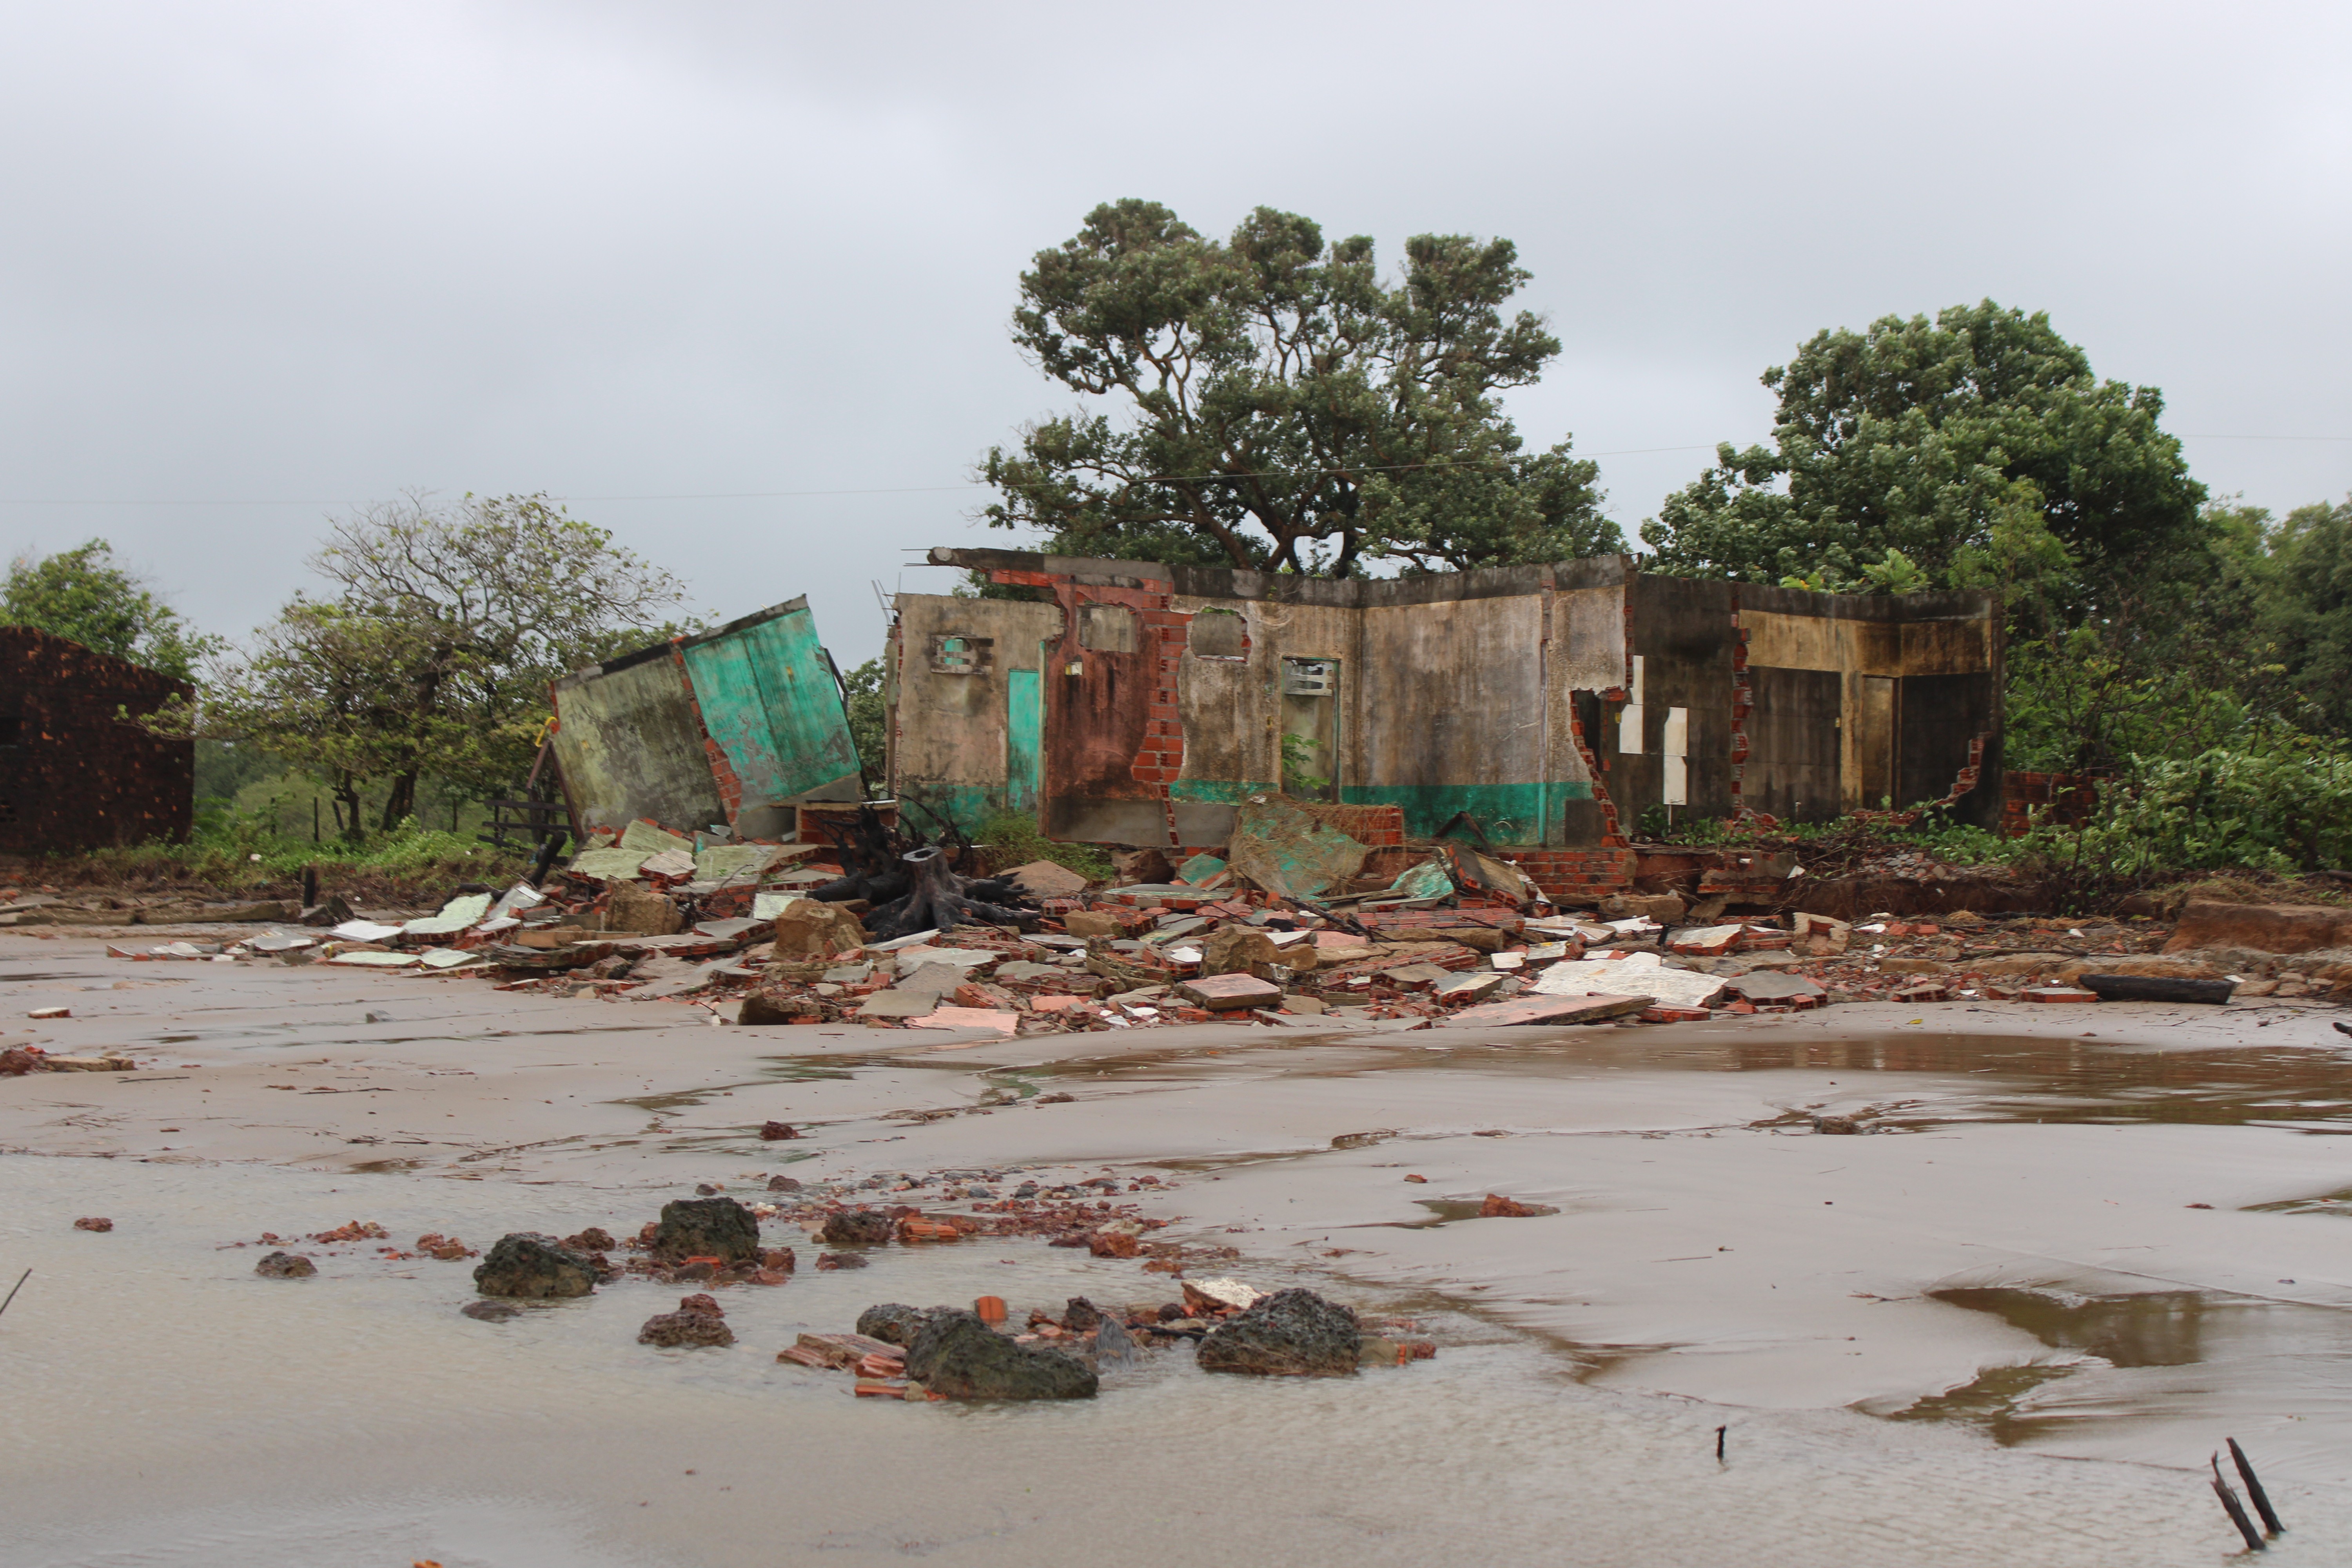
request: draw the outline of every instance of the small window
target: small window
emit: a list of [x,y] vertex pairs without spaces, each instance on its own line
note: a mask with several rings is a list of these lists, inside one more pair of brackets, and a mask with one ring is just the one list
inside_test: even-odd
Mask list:
[[983,672],[992,662],[992,638],[977,637],[956,634],[940,634],[930,638],[930,668],[935,673],[966,675]]
[[1229,611],[1212,609],[1202,611],[1194,616],[1189,624],[1188,648],[1192,655],[1202,658],[1242,658],[1247,655],[1246,622],[1241,615]]
[[1082,647],[1097,651],[1131,653],[1137,649],[1136,613],[1127,606],[1108,605],[1086,605],[1078,607],[1079,641]]

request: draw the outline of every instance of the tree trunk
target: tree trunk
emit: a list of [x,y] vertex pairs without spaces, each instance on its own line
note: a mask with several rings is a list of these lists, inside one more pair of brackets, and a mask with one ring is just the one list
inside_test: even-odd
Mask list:
[[389,788],[380,824],[380,831],[389,834],[404,819],[414,815],[418,775],[414,770],[394,776]]

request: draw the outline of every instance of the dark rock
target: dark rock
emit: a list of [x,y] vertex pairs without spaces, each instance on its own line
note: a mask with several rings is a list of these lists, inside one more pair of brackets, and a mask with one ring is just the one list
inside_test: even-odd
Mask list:
[[1061,1325],[1072,1333],[1084,1333],[1098,1328],[1105,1321],[1104,1314],[1087,1299],[1082,1296],[1067,1300]]
[[815,1266],[818,1270],[831,1270],[846,1268],[861,1268],[866,1267],[868,1261],[862,1254],[843,1252],[828,1252],[818,1255]]
[[569,1249],[584,1254],[597,1254],[608,1252],[617,1245],[614,1237],[601,1227],[590,1226],[576,1235],[563,1238],[562,1245]]
[[757,1219],[736,1199],[716,1196],[674,1201],[664,1205],[653,1248],[657,1257],[675,1259],[694,1257],[716,1258],[728,1262],[756,1260],[760,1248]]
[[887,1242],[895,1231],[895,1223],[888,1214],[872,1210],[844,1210],[829,1215],[819,1234],[820,1240],[838,1245],[880,1245]]
[[1171,1322],[1180,1321],[1189,1316],[1188,1310],[1182,1304],[1175,1302],[1163,1303],[1158,1310],[1157,1317],[1160,1322]]
[[694,1293],[682,1298],[678,1309],[679,1312],[697,1313],[717,1318],[724,1318],[725,1312],[714,1298],[706,1293]]
[[1289,1289],[1262,1298],[1244,1311],[1218,1324],[1201,1341],[1196,1360],[1203,1371],[1242,1373],[1264,1375],[1350,1376],[1357,1371],[1361,1335],[1354,1312],[1304,1289]]
[[97,1233],[111,1232],[114,1224],[109,1216],[83,1216],[73,1221],[73,1229]]
[[787,1274],[795,1273],[797,1263],[795,1249],[789,1247],[768,1249],[761,1254],[761,1261],[762,1268],[768,1270]]
[[768,1181],[767,1189],[771,1192],[791,1193],[801,1191],[803,1184],[799,1180],[784,1175],[774,1175]]
[[921,1310],[896,1303],[884,1303],[870,1307],[859,1315],[855,1330],[859,1334],[903,1348],[909,1345],[930,1314]]
[[548,1236],[536,1233],[511,1233],[502,1237],[473,1272],[478,1289],[483,1296],[533,1299],[577,1297],[593,1292],[596,1271],[590,1260]]
[[637,1342],[667,1348],[691,1347],[722,1347],[735,1343],[733,1332],[720,1318],[704,1312],[684,1310],[650,1317],[641,1328]]
[[720,1190],[718,1186],[709,1184],[698,1184],[696,1190],[698,1196],[709,1197],[716,1195]]
[[508,1301],[489,1300],[480,1300],[469,1303],[460,1309],[461,1314],[482,1321],[501,1322],[520,1315],[521,1309]]
[[800,1139],[801,1133],[789,1124],[779,1121],[771,1120],[763,1123],[760,1131],[761,1141],[787,1141]]
[[1020,1344],[991,1330],[974,1312],[949,1309],[929,1314],[907,1351],[906,1374],[932,1393],[961,1399],[1045,1399],[1094,1397],[1098,1387],[1096,1373],[1061,1352]]
[[1095,1343],[1096,1366],[1101,1370],[1117,1370],[1133,1367],[1140,1359],[1135,1340],[1117,1319],[1106,1317],[1099,1322]]
[[1812,1119],[1812,1127],[1817,1133],[1837,1135],[1855,1135],[1865,1130],[1854,1118],[1840,1115],[1822,1115]]
[[317,1273],[315,1266],[309,1258],[279,1250],[267,1255],[257,1263],[254,1272],[263,1277],[290,1279],[312,1277]]

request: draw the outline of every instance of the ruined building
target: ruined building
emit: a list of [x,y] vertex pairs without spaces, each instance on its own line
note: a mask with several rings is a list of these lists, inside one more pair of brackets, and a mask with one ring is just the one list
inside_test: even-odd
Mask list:
[[152,670],[31,626],[0,626],[0,853],[20,855],[79,852],[157,839],[184,840],[193,826],[194,742],[156,737],[126,717],[150,713],[174,695],[193,695],[190,686]]
[[1628,833],[1646,813],[1811,821],[1860,810],[1944,800],[1958,819],[1993,825],[2000,797],[2001,622],[1992,595],[1974,592],[1859,597],[1650,575],[1623,555],[1404,579],[1328,581],[1252,572],[941,548],[929,560],[1041,591],[1039,603],[900,594],[891,647],[891,791],[950,814],[969,827],[998,807],[1034,810],[1049,837],[1189,849],[1225,844],[1237,802],[1279,789],[1352,805],[1394,808],[1408,834],[1435,835],[1464,812],[1542,884],[1611,885],[1629,875]]
[[850,739],[836,672],[803,597],[714,628],[607,661],[555,682],[553,751],[574,832],[622,827],[641,817],[689,832],[715,826],[730,827],[741,837],[769,839],[793,836],[802,803],[861,799],[860,763]]

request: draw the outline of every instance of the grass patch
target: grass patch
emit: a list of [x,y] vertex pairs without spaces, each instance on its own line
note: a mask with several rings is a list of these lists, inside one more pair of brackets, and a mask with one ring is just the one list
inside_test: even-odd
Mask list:
[[1054,841],[1043,837],[1034,815],[1003,811],[986,819],[973,836],[975,842],[995,850],[994,862],[1004,868],[1041,860],[1050,861],[1093,880],[1110,879],[1115,872],[1108,857],[1094,846]]
[[354,894],[411,895],[467,882],[509,884],[527,872],[530,858],[522,851],[500,849],[468,837],[405,822],[394,831],[354,843],[338,838],[322,843],[278,833],[252,815],[211,810],[201,814],[188,842],[154,842],[28,861],[36,875],[59,885],[111,886],[128,889],[197,886],[234,896],[298,897],[303,869],[316,866],[325,890]]

